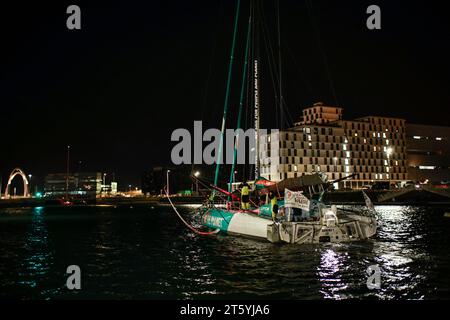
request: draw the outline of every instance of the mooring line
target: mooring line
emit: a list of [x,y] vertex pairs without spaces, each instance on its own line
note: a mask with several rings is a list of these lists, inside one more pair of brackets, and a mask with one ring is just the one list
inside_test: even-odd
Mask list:
[[221,229],[217,229],[213,231],[209,232],[203,232],[196,229],[191,225],[187,222],[185,220],[178,211],[174,205],[167,191],[167,188],[164,188],[166,195],[174,211],[183,223],[192,231],[200,235],[210,235],[218,233],[220,230]]

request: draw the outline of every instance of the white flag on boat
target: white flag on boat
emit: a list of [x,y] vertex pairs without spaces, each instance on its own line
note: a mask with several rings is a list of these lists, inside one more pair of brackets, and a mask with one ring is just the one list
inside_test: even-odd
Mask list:
[[362,191],[365,201],[366,205],[370,211],[374,211],[374,207],[372,202],[371,200],[368,196],[364,191]]
[[305,196],[304,196],[302,192],[296,192],[286,189],[285,190],[284,196],[285,203],[285,207],[299,208],[305,211],[309,211],[310,205],[310,200]]

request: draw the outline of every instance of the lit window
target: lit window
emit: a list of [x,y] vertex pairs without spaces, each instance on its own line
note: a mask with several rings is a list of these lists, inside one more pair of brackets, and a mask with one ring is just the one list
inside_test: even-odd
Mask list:
[[306,133],[310,133],[311,129],[310,131],[310,128],[306,128]]
[[359,136],[357,135],[359,134],[355,133],[355,137]]
[[343,144],[343,150],[346,151],[347,149],[347,145],[345,144]]
[[389,172],[389,167],[386,167],[386,172]]
[[395,165],[398,166],[398,161],[395,161]]
[[297,165],[294,165],[294,171],[297,172],[298,170],[298,169]]
[[421,138],[421,136],[413,136],[413,139],[420,140]]
[[389,140],[387,139],[386,141],[386,145],[389,145]]
[[383,133],[383,138],[386,138],[386,133]]
[[268,143],[272,142],[271,141],[271,136],[268,136]]
[[349,159],[345,159],[345,165],[349,165]]
[[438,141],[441,141],[443,139],[440,137],[436,137],[437,142]]
[[386,174],[386,179],[390,179],[389,174]]
[[376,152],[376,146],[374,146],[373,149],[374,152]]
[[419,166],[419,169],[424,170],[433,170],[437,167],[433,166]]
[[378,131],[377,136],[379,139],[380,137],[380,133]]
[[308,141],[311,141],[312,140],[311,135],[308,135]]
[[388,166],[386,165],[388,165],[388,161],[386,160],[384,160],[384,165]]
[[375,179],[378,179],[378,174],[375,174]]
[[345,167],[345,172],[348,173],[350,172],[350,167],[348,166]]
[[350,152],[348,151],[346,151],[346,157],[349,158],[350,158]]
[[367,141],[364,137],[364,144],[368,143],[367,142]]
[[344,143],[348,143],[348,139],[345,137]]
[[373,137],[376,137],[376,133],[374,131],[373,133]]

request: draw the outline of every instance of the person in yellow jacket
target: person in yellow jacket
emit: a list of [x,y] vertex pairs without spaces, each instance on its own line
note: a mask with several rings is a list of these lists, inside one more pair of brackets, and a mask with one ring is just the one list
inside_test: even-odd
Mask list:
[[244,210],[249,210],[250,208],[249,198],[250,188],[246,181],[241,186],[241,208]]
[[272,216],[272,220],[275,221],[278,213],[278,205],[277,198],[274,192],[270,192],[269,195],[271,208]]

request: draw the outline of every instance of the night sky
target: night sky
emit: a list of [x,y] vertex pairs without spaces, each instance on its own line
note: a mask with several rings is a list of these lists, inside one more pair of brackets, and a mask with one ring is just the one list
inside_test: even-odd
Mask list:
[[[66,145],[71,144],[71,171],[102,171],[116,174],[120,185],[139,184],[142,172],[158,165],[170,165],[171,133],[176,128],[192,129],[193,121],[202,119],[207,127],[220,127],[236,1],[226,0],[192,1],[62,1],[52,4],[41,1],[13,4],[2,4],[0,22],[1,41],[0,114],[2,137],[0,152],[0,171],[4,181],[13,167],[19,167],[39,178],[50,172],[65,172]],[[283,87],[286,104],[294,120],[298,121],[302,108],[318,101],[341,106],[347,119],[371,114],[400,117],[416,123],[447,125],[450,100],[450,23],[444,1],[336,1],[314,0],[312,10],[301,0],[281,0],[281,33],[283,64]],[[243,1],[230,108],[234,111],[237,106],[245,38],[245,25],[249,12],[249,1]],[[274,127],[274,91],[267,67],[263,61],[261,103],[263,110],[262,127]],[[371,31],[366,28],[366,8],[371,4],[380,5],[382,13],[382,30]],[[71,4],[80,5],[82,13],[82,29],[74,31],[66,29],[66,8]],[[267,25],[276,38],[274,1],[262,1]],[[230,116],[230,127],[236,122],[233,111]]]

